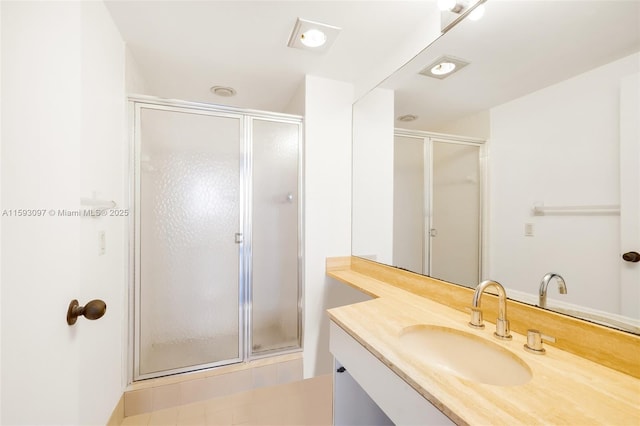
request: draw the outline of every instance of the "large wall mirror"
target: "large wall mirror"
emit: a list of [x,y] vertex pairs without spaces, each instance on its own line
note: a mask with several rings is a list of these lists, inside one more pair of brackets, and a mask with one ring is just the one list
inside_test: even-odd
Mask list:
[[560,1],[488,0],[481,20],[464,19],[354,105],[353,154],[353,219],[352,254],[473,288],[483,279],[497,280],[507,289],[508,297],[631,332],[640,333],[640,262],[635,262],[640,242],[640,1]]

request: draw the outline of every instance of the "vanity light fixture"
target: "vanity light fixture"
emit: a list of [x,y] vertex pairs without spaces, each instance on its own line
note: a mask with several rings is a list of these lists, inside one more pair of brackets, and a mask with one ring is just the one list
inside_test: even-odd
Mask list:
[[296,48],[318,52],[326,52],[334,42],[340,32],[341,28],[325,24],[297,18],[296,22],[293,29],[288,42],[288,47]]
[[456,6],[456,0],[438,0],[438,6],[441,11],[452,11]]
[[484,15],[485,11],[485,6],[484,4],[480,4],[471,11],[468,17],[470,21],[477,21],[481,19]]
[[463,68],[470,63],[461,59],[449,56],[442,56],[422,70],[419,74],[439,79],[443,79],[449,76]]
[[484,4],[487,0],[438,0],[438,6],[440,10],[441,20],[441,29],[443,33],[450,29],[467,16],[474,21],[481,19],[484,14],[485,10]]

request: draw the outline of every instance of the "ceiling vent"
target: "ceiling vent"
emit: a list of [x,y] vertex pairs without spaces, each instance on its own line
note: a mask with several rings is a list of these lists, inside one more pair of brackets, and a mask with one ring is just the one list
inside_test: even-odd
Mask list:
[[213,94],[224,97],[231,97],[236,95],[236,90],[231,87],[223,86],[214,86],[210,88],[210,90]]

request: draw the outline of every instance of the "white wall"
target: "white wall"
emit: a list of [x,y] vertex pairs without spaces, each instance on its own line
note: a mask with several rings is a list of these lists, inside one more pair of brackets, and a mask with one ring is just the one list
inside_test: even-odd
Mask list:
[[[2,133],[2,117],[3,119],[2,110],[2,78],[3,72],[2,61],[3,55],[0,54],[0,146],[4,133]],[[2,293],[1,289],[3,288],[2,260],[2,244],[0,243],[0,333],[2,330]],[[2,421],[2,403],[3,399],[2,394],[2,381],[0,378],[0,424]],[[0,188],[2,188],[2,170],[3,150],[0,148]],[[2,52],[2,37],[3,31],[1,31],[2,17],[2,7],[0,7],[0,52]],[[0,374],[1,376],[2,356],[2,340],[0,337]],[[2,241],[2,220],[0,220],[0,242]],[[2,201],[0,197],[0,207],[2,207]]]
[[432,129],[426,129],[429,131],[454,135],[473,137],[486,140],[490,138],[490,110],[484,110],[479,112],[444,124]]
[[127,94],[144,94],[151,95],[147,82],[140,70],[139,66],[132,53],[129,47],[125,47],[125,85]]
[[[542,202],[546,205],[619,205],[619,85],[622,77],[638,71],[640,55],[635,54],[502,105],[491,110],[490,172],[490,277],[515,290],[536,293],[542,276],[549,271],[560,273],[567,281],[568,295],[558,296],[554,283],[548,297],[614,313],[619,312],[619,216],[532,216],[530,211],[535,202]],[[534,237],[524,237],[524,223],[534,223]]]
[[306,81],[304,77],[301,82],[295,91],[287,106],[284,108],[283,112],[285,113],[304,116],[305,100],[305,93]]
[[[86,2],[2,2],[2,209],[46,209],[45,217],[2,217],[2,424],[105,424],[122,393],[122,328],[125,282],[124,219],[108,217],[97,219],[49,215],[48,210],[80,209],[80,198],[95,190],[124,206],[124,46],[102,3]],[[108,304],[107,313],[100,321],[90,322],[81,317],[73,328],[65,323],[67,305],[75,297],[83,304],[94,298],[101,298]],[[107,253],[98,257],[98,230],[106,231]]]
[[[383,263],[393,264],[393,233],[394,129],[394,95],[392,90],[375,88],[353,106],[353,196],[352,253]],[[373,228],[376,232],[372,233]]]
[[359,99],[377,86],[389,76],[408,62],[438,38],[441,34],[440,26],[441,18],[439,9],[434,7],[432,13],[424,16],[421,24],[417,26],[409,32],[402,42],[395,45],[392,50],[380,56],[380,60],[371,68],[369,72],[362,76],[355,82],[354,99]]
[[308,75],[305,81],[305,250],[304,367],[304,377],[332,372],[332,357],[329,351],[327,308],[348,303],[361,297],[356,291],[325,276],[325,257],[351,255],[351,107],[353,96],[353,85],[346,83]]

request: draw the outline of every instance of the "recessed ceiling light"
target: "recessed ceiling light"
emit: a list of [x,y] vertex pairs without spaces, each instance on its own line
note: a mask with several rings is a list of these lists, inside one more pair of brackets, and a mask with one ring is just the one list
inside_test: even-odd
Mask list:
[[418,117],[418,116],[410,114],[406,114],[408,115],[403,115],[398,117],[396,121],[407,122],[415,121]]
[[454,63],[450,62],[441,62],[430,69],[431,74],[440,75],[449,74],[455,70],[456,66]]
[[313,47],[311,48],[319,47],[325,44],[327,40],[327,36],[321,31],[317,29],[310,29],[305,32],[301,34],[300,39],[301,43],[308,47]]
[[434,78],[443,79],[457,72],[469,64],[467,61],[449,56],[443,56],[438,59],[423,69],[419,74]]
[[287,45],[290,47],[320,52],[324,52],[328,50],[337,37],[341,29],[337,27],[329,25],[297,18],[297,19],[291,34]]
[[224,97],[231,97],[236,95],[236,90],[231,87],[221,86],[214,86],[210,88],[210,90],[213,94]]

